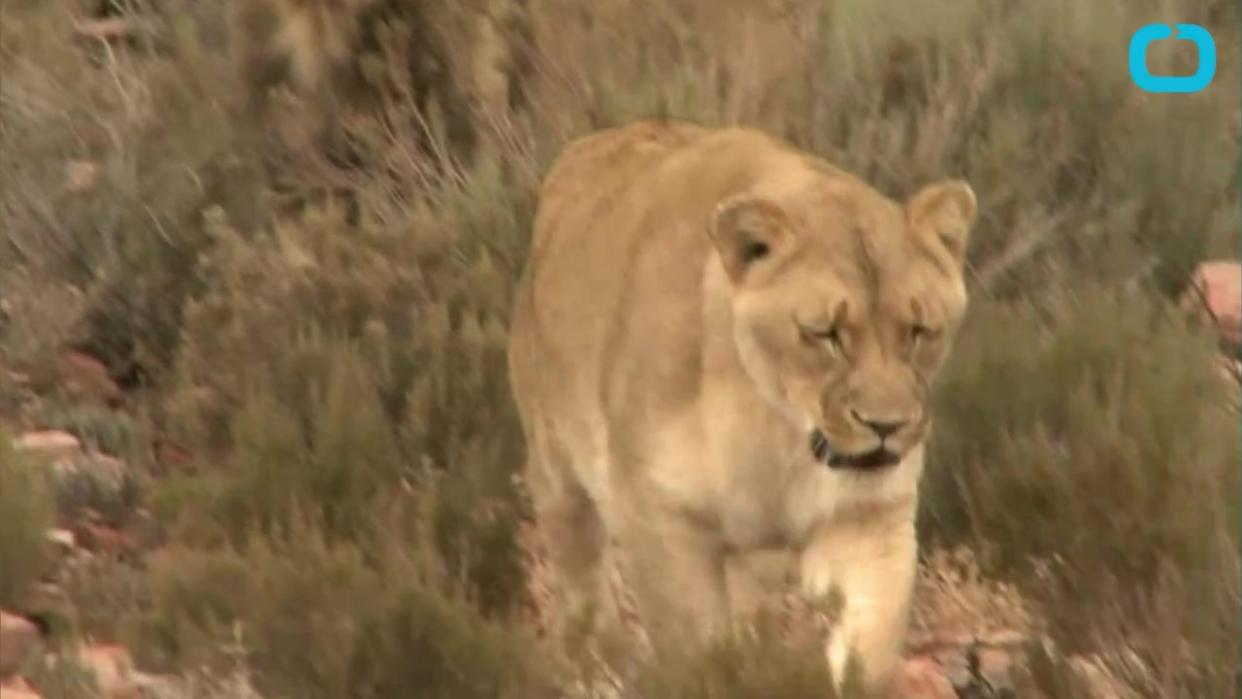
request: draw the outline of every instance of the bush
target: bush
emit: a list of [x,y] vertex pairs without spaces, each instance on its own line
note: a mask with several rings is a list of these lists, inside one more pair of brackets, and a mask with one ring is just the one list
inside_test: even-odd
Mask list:
[[35,686],[39,688],[41,695],[53,699],[96,699],[102,695],[94,669],[73,658],[44,656],[40,661],[31,663],[29,670],[29,678]]
[[[674,657],[663,657],[643,664],[633,684],[635,695],[650,699],[759,699],[769,697],[796,699],[835,699],[838,695],[834,688],[833,678],[824,659],[823,646],[817,643],[793,645],[782,639],[779,630],[770,619],[762,619],[755,626],[740,633],[736,639],[717,643],[701,650],[689,650]],[[841,696],[853,698],[860,695],[847,683]]]
[[[208,203],[226,207],[235,219],[255,220],[264,184],[259,153],[237,112],[237,82],[226,56],[210,43],[206,25],[183,16],[159,25],[164,46],[141,45],[93,54],[90,46],[67,42],[67,30],[75,21],[70,4],[16,3],[6,3],[1,17],[4,73],[0,147],[6,155],[0,181],[6,224],[0,267],[18,272],[0,279],[0,294],[15,300],[4,335],[5,344],[22,352],[12,358],[35,363],[67,343],[89,348],[118,375],[137,380],[140,368],[152,373],[171,363],[180,329],[181,301],[203,281],[194,270],[207,239],[198,218]],[[67,182],[67,168],[74,162],[89,163],[96,173],[93,184],[78,189]],[[33,337],[17,335],[35,329]]]
[[89,451],[97,451],[136,463],[146,457],[150,442],[148,430],[141,420],[117,411],[89,405],[78,405],[46,400],[33,411],[32,421],[46,429],[64,430],[75,435]]
[[[528,19],[523,0],[469,0],[465,2],[406,3],[388,0],[308,6],[281,6],[253,0],[241,0],[233,5],[230,17],[234,49],[252,108],[291,147],[327,147],[339,163],[354,159],[344,124],[374,111],[377,103],[400,102],[417,108],[401,113],[402,126],[413,129],[411,144],[428,153],[446,147],[465,163],[473,160],[513,108],[523,104],[523,79],[530,68]],[[297,25],[306,29],[294,36],[287,28]]]
[[149,590],[145,571],[118,557],[100,555],[96,556],[80,556],[72,560],[57,573],[56,584],[64,592],[65,600],[48,600],[47,615],[59,619],[70,641],[88,637],[98,642],[116,643],[122,639],[133,615],[138,611]]
[[434,539],[408,543],[412,546],[431,544],[465,580],[486,610],[499,611],[511,606],[522,592],[524,577],[513,526],[520,507],[505,471],[488,472],[501,466],[476,444],[465,444],[448,475],[437,476],[425,454],[415,451],[419,442],[385,414],[374,380],[358,351],[343,344],[309,341],[292,349],[320,371],[303,369],[301,386],[289,375],[290,385],[304,392],[304,403],[277,401],[274,388],[257,385],[237,409],[231,433],[235,441],[225,468],[165,481],[156,498],[156,514],[179,525],[179,540],[212,544],[226,541],[238,546],[256,534],[276,536],[297,512],[315,518],[331,541],[363,544],[382,534],[375,514],[391,493],[414,489],[426,499],[424,512]]
[[147,661],[162,666],[224,665],[228,657],[221,650],[239,638],[248,663],[255,669],[255,685],[264,695],[308,697],[374,697],[405,696],[456,697],[537,696],[552,678],[530,653],[532,646],[516,631],[484,619],[466,599],[452,592],[451,579],[398,539],[392,537],[376,550],[364,551],[349,544],[332,544],[311,519],[292,519],[284,536],[256,537],[238,549],[193,552],[173,551],[154,559],[151,572],[152,602],[136,630]]
[[[1219,356],[1209,339],[1191,330],[1167,305],[1099,290],[1067,295],[1053,304],[1047,330],[1037,311],[990,305],[975,310],[939,388],[938,419],[924,497],[923,531],[931,542],[968,543],[983,553],[985,571],[1013,578],[1025,595],[1041,603],[1055,638],[1074,652],[1100,651],[1102,628],[1122,624],[1108,640],[1133,636],[1135,631],[1186,639],[1206,665],[1237,654],[1236,597],[1240,511],[1236,494],[1242,467],[1236,419],[1229,411],[1226,381],[1217,370]],[[1190,661],[1176,672],[1199,672]]]
[[374,388],[348,352],[328,353],[322,381],[308,375],[306,411],[300,415],[275,402],[271,392],[260,392],[240,406],[235,419],[237,442],[230,468],[235,470],[220,503],[220,525],[228,527],[234,541],[246,537],[254,528],[267,533],[285,524],[295,509],[309,509],[322,519],[330,533],[344,537],[361,531],[369,507],[384,490],[398,487],[404,474],[392,428],[383,418]]
[[130,520],[141,499],[142,486],[136,474],[122,462],[102,455],[85,455],[60,461],[55,464],[53,479],[54,497],[57,511],[62,519],[71,521],[92,518],[96,516],[113,525],[121,525]]
[[15,450],[8,432],[0,428],[0,608],[11,608],[25,597],[32,585],[40,580],[50,561],[46,533],[54,521],[54,509],[48,483],[43,470],[46,466],[23,457]]
[[152,699],[264,699],[253,687],[249,671],[243,666],[239,666],[227,675],[222,676],[216,673],[201,670],[157,685],[150,692]]
[[[220,284],[189,304],[176,385],[168,403],[169,424],[206,450],[230,450],[233,475],[225,523],[236,536],[260,518],[281,519],[293,502],[326,515],[331,531],[355,529],[354,521],[378,492],[415,480],[430,485],[431,473],[446,473],[435,515],[440,549],[471,575],[487,606],[505,606],[521,586],[521,569],[512,527],[522,508],[510,476],[520,459],[520,434],[505,378],[506,279],[512,277],[528,198],[513,192],[499,170],[485,167],[435,192],[434,202],[398,205],[380,182],[369,190],[394,218],[368,218],[351,230],[338,207],[328,204],[247,243],[220,220],[212,224],[219,242],[204,268],[220,275]],[[235,369],[220,373],[222,363]]]

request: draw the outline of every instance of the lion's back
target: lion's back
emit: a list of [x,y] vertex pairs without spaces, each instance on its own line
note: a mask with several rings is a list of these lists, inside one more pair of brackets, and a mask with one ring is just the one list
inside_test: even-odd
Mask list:
[[682,122],[642,121],[626,126],[596,132],[570,143],[545,176],[534,221],[530,256],[518,293],[515,331],[537,334],[545,352],[557,354],[564,363],[588,361],[597,351],[612,313],[609,306],[622,302],[627,280],[620,263],[631,256],[638,229],[619,207],[633,208],[646,198],[643,190],[651,172],[664,160],[706,133],[704,128]]
[[[528,429],[552,425],[570,441],[581,441],[579,452],[591,448],[583,434],[599,434],[603,420],[600,390],[604,374],[618,344],[615,338],[627,332],[620,326],[628,311],[642,227],[635,222],[636,210],[652,199],[649,195],[650,179],[661,164],[710,131],[684,122],[644,121],[593,133],[569,144],[545,176],[533,227],[531,253],[516,294],[510,336],[510,371],[513,390]],[[669,240],[649,246],[648,252],[667,249]]]
[[584,209],[602,198],[616,195],[618,190],[634,183],[634,178],[663,158],[708,133],[703,127],[683,122],[656,120],[645,120],[624,126],[597,131],[573,141],[565,148],[544,177],[539,196],[539,208],[534,224],[532,244],[536,248],[558,229],[574,230],[558,216],[568,208]]
[[545,176],[535,219],[530,257],[517,292],[510,337],[510,370],[514,392],[528,429],[552,425],[571,442],[588,433],[597,450],[603,431],[644,429],[642,425],[621,426],[629,413],[648,421],[673,413],[694,399],[702,371],[704,275],[712,246],[705,227],[716,204],[763,174],[789,165],[788,154],[767,137],[748,129],[713,129],[677,121],[644,121],[591,134],[570,144]]

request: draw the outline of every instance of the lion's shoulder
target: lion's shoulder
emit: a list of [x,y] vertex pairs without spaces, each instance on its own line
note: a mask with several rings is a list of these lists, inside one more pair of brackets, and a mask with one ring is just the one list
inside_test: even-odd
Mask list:
[[544,178],[539,199],[546,201],[569,195],[581,189],[597,187],[600,178],[631,172],[643,163],[685,147],[711,133],[709,129],[692,123],[674,120],[650,119],[618,127],[596,131],[570,142],[562,151]]

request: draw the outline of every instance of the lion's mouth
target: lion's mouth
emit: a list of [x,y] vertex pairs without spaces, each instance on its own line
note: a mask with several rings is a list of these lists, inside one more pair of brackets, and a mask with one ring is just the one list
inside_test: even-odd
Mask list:
[[895,465],[900,462],[900,455],[888,449],[882,445],[872,450],[857,454],[846,454],[834,451],[831,447],[825,435],[820,429],[816,428],[812,431],[810,439],[810,447],[812,454],[817,462],[834,469],[874,470]]

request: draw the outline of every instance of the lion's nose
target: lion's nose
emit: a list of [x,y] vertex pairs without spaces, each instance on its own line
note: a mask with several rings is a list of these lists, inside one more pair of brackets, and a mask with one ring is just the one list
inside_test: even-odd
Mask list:
[[897,432],[909,422],[908,420],[899,418],[882,418],[860,414],[857,410],[851,409],[852,416],[859,422],[866,426],[883,439]]

